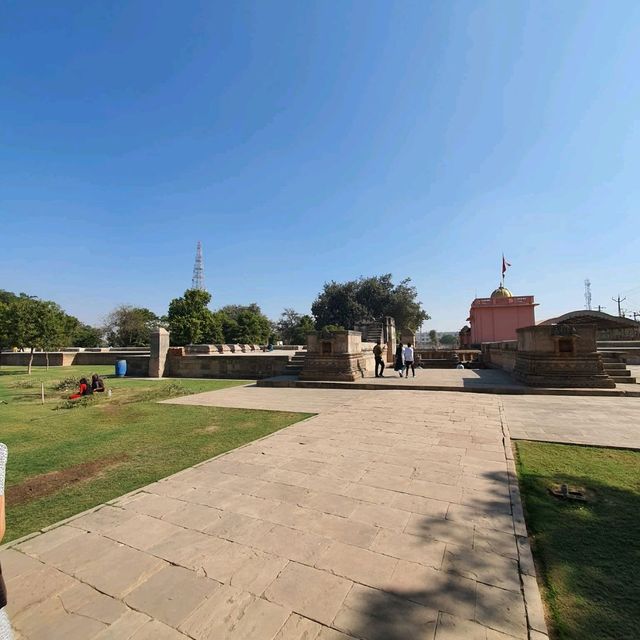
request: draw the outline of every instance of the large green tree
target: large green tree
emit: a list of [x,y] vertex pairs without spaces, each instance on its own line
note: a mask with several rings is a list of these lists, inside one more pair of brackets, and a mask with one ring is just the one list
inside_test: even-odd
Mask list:
[[207,307],[212,297],[207,291],[198,289],[188,289],[182,297],[173,299],[170,303],[167,318],[169,327],[171,344],[179,346],[202,343],[214,344],[223,342],[222,326],[219,314],[215,314]]
[[326,284],[312,305],[312,311],[317,328],[321,329],[327,325],[336,325],[351,329],[358,323],[366,321],[379,321],[386,316],[394,317],[398,330],[409,329],[416,330],[429,316],[423,309],[415,287],[411,283],[410,277],[397,284],[393,283],[391,273],[379,276],[361,278],[343,283],[333,281]]
[[108,343],[113,346],[145,346],[150,344],[150,333],[159,325],[159,319],[157,315],[147,308],[136,307],[129,305],[120,305],[107,316],[104,329]]
[[47,352],[47,365],[48,363],[48,351],[60,349],[66,343],[69,337],[68,330],[68,317],[61,308],[54,302],[41,300],[30,296],[20,295],[4,306],[3,314],[4,318],[0,324],[6,328],[8,344],[21,349],[28,349],[30,353],[27,373],[31,374],[35,349],[41,349]]
[[273,332],[273,327],[271,322],[262,312],[259,306],[255,302],[248,305],[228,305],[220,309],[217,313],[221,320],[225,343],[254,344],[266,343]]
[[277,324],[277,332],[285,344],[306,344],[307,334],[315,329],[315,325],[312,317],[308,315],[302,315],[290,308],[285,308]]

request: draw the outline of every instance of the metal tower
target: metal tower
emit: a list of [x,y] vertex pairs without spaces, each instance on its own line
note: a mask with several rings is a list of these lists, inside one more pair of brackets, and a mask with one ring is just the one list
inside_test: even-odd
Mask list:
[[584,282],[584,287],[585,309],[590,310],[592,309],[592,304],[591,285],[590,281],[587,277]]
[[202,246],[199,240],[197,244],[196,254],[193,272],[191,289],[205,290],[204,269],[202,251]]

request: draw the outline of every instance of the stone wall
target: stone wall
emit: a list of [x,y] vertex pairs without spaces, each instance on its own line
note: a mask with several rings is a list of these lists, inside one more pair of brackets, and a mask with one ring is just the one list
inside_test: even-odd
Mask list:
[[248,354],[240,354],[184,355],[180,349],[171,348],[167,356],[164,372],[164,376],[169,377],[217,378],[226,379],[247,379],[251,380],[283,375],[292,355],[287,353],[277,354],[272,353]]
[[509,372],[513,372],[515,365],[517,349],[517,341],[508,341],[487,343],[483,343],[481,347],[482,358],[483,364],[487,367],[501,369]]
[[150,357],[149,355],[129,355],[120,359],[126,360],[127,368],[126,377],[148,377]]
[[[77,351],[49,352],[49,366],[96,365],[100,365],[105,366],[114,365],[117,360],[124,359],[128,359],[135,356],[148,356],[148,351],[138,349],[135,351],[131,350],[123,351]],[[4,366],[28,366],[30,356],[29,352],[2,352],[1,363]],[[46,366],[46,354],[43,352],[34,352],[34,366]]]

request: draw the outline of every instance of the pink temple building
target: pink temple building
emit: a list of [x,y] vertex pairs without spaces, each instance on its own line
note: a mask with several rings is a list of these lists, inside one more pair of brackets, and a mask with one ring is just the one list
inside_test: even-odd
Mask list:
[[471,304],[469,321],[470,325],[470,343],[476,345],[485,342],[493,342],[517,339],[516,329],[520,328],[535,325],[535,307],[534,296],[515,296],[501,284],[492,294],[490,298],[476,298]]

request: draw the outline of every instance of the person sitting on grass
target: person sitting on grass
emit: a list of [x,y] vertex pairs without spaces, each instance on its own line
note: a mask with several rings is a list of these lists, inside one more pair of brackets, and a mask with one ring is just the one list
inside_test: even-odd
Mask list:
[[86,378],[81,378],[79,385],[79,391],[76,393],[69,396],[69,399],[78,399],[84,396],[92,395],[93,391],[91,386],[88,382]]
[[92,374],[91,388],[93,392],[104,392],[105,388],[104,381],[96,374]]

